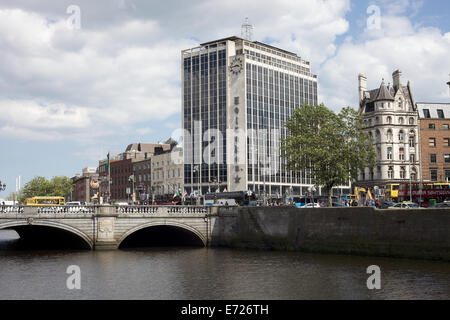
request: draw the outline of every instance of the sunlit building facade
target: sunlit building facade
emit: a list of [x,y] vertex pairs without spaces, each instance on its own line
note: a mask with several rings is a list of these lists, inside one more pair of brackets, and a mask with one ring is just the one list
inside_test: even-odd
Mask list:
[[293,53],[262,43],[235,37],[231,37],[201,44],[200,46],[182,51],[182,91],[184,142],[184,185],[187,193],[200,189],[203,194],[209,191],[244,191],[251,190],[258,194],[283,195],[290,194],[303,195],[311,184],[310,172],[295,173],[287,170],[279,151],[280,139],[285,138],[287,133],[284,124],[292,115],[295,108],[305,103],[317,106],[317,76],[311,73],[310,63]]

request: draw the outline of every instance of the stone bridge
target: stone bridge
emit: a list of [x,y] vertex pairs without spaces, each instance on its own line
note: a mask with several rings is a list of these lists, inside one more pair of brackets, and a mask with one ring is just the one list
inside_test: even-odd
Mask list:
[[[36,230],[52,230],[73,238],[81,239],[85,247],[95,250],[106,249],[116,249],[130,236],[143,229],[159,226],[169,226],[192,236],[202,245],[209,246],[211,241],[211,229],[217,214],[217,208],[200,206],[84,206],[76,207],[66,206],[44,207],[39,208],[34,206],[0,206],[0,229],[13,229],[23,238],[43,235],[45,233],[36,233]],[[52,241],[59,241],[56,236]]]

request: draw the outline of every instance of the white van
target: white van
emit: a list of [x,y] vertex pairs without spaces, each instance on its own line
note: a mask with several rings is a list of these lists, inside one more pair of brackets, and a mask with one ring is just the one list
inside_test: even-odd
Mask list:
[[235,199],[217,199],[216,204],[219,206],[235,206],[237,205]]
[[80,201],[69,201],[71,202],[66,202],[66,206],[80,206],[82,205]]

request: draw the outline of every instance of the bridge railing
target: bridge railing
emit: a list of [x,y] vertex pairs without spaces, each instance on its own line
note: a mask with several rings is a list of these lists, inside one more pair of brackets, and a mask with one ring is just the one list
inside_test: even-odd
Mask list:
[[136,214],[140,215],[163,214],[209,214],[211,213],[211,207],[205,206],[181,206],[177,205],[171,206],[164,206],[150,205],[148,206],[116,206],[117,213],[122,214],[130,214],[128,215]]
[[24,211],[24,206],[16,205],[0,205],[0,213],[23,213]]
[[100,206],[96,205],[92,206],[37,206],[8,205],[0,205],[0,214],[13,215],[22,215],[63,216],[78,215],[89,216],[106,212],[122,215],[141,215],[145,216],[150,215],[203,215],[210,214],[215,210],[211,207],[207,206],[160,206],[156,205],[140,206]]

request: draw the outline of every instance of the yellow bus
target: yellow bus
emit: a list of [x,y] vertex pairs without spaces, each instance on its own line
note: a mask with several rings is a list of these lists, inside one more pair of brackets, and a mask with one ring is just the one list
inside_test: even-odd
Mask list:
[[399,195],[399,192],[400,184],[389,184],[387,185],[386,186],[385,193],[385,197],[393,200],[397,200]]
[[53,206],[64,205],[65,203],[65,199],[64,197],[50,196],[35,196],[37,197],[27,198],[26,201],[26,205],[35,206]]

